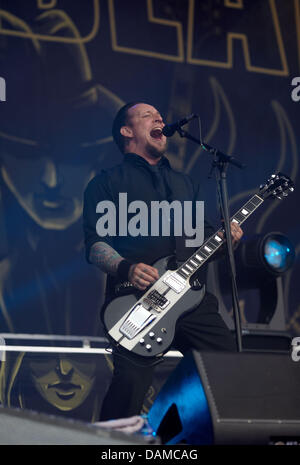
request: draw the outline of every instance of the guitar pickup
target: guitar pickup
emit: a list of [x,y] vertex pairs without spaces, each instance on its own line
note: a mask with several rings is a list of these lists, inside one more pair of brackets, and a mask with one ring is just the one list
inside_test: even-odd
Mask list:
[[186,286],[186,282],[178,273],[174,272],[165,277],[163,281],[166,284],[171,288],[177,293],[180,293]]
[[157,316],[150,312],[145,308],[144,308],[142,304],[137,304],[121,326],[119,330],[123,335],[129,339],[133,339],[137,334],[154,320]]

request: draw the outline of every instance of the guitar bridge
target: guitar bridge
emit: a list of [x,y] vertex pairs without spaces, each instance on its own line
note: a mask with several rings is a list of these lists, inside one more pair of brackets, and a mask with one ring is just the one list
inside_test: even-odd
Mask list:
[[129,339],[133,339],[137,334],[154,320],[156,316],[148,311],[142,304],[137,304],[129,315],[123,323],[121,327],[120,326],[120,331],[123,335]]

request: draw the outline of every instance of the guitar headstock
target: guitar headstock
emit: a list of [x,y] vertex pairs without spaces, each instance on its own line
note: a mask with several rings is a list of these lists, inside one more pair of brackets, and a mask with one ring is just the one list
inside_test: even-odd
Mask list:
[[280,172],[279,173],[271,175],[268,179],[266,183],[260,186],[259,195],[265,199],[269,197],[277,198],[281,200],[289,195],[289,193],[294,191],[294,184],[292,180],[286,175]]

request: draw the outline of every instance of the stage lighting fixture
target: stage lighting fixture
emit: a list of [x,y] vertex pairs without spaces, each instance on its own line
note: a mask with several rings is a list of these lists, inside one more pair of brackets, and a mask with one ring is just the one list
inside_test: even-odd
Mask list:
[[[243,320],[243,329],[259,331],[260,330],[286,332],[286,314],[283,289],[284,285],[283,278],[285,273],[293,266],[295,258],[295,248],[289,239],[280,232],[271,232],[264,235],[260,234],[243,238],[235,253],[236,276],[239,298],[244,301]],[[213,293],[218,296],[220,312],[230,329],[234,328],[233,320],[229,315],[231,304],[231,281],[228,271],[227,258],[211,264],[208,276],[208,289]]]
[[274,276],[278,276],[282,275],[292,267],[295,259],[295,250],[293,245],[289,239],[286,236],[279,232],[271,232],[265,235],[256,235],[246,239],[241,243],[239,248],[236,252],[236,262],[240,272],[241,270],[248,275],[248,280],[251,274],[251,281],[259,278],[266,273]]

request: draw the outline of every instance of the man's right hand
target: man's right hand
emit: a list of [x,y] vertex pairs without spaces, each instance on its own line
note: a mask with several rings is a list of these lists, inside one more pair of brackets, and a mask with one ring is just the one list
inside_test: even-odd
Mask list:
[[140,290],[144,290],[152,284],[159,278],[159,274],[157,269],[149,265],[142,263],[132,264],[129,270],[128,279],[136,288]]

